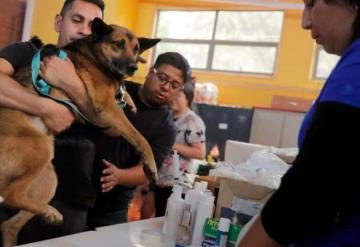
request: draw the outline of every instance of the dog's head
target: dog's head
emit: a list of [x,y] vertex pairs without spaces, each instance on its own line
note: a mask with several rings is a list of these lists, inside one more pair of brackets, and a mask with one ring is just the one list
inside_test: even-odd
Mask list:
[[95,18],[92,24],[92,34],[91,36],[92,42],[96,43],[97,51],[103,55],[98,58],[105,61],[100,61],[107,66],[114,75],[121,78],[125,78],[134,74],[138,68],[137,65],[138,62],[144,63],[147,61],[141,57],[141,53],[157,44],[161,39],[157,39],[137,38],[131,31],[126,28],[115,25],[108,25],[98,18]]

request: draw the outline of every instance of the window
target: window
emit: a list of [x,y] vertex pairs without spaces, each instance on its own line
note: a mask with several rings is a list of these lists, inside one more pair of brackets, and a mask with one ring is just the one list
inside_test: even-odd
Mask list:
[[159,13],[156,33],[156,37],[163,40],[156,46],[155,55],[168,51],[176,51],[181,53],[187,58],[194,69],[248,73],[254,73],[272,75],[274,72],[278,45],[280,41],[283,19],[283,11],[175,11],[161,10]]
[[339,56],[327,53],[321,46],[318,46],[316,53],[316,55],[315,64],[316,64],[314,72],[313,79],[323,80],[327,78],[337,63],[340,57]]

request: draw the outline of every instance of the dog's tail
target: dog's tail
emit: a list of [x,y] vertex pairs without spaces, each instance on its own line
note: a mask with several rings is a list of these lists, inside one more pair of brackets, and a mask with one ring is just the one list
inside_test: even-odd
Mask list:
[[0,195],[0,205],[4,200]]
[[43,43],[40,38],[39,38],[36,36],[35,36],[30,39],[30,43],[33,45],[36,50],[38,50],[43,47],[44,44]]

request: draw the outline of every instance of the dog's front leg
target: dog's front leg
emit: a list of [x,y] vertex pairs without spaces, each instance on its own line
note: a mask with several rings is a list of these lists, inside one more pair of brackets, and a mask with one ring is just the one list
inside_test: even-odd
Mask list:
[[103,108],[103,112],[101,112],[100,117],[107,125],[110,128],[105,131],[105,133],[111,136],[122,136],[138,150],[142,155],[144,162],[144,171],[149,180],[153,183],[157,181],[157,169],[156,164],[151,147],[147,141],[137,130],[130,122],[125,115],[123,111],[119,109],[117,105],[115,99],[112,104],[108,104],[106,108]]

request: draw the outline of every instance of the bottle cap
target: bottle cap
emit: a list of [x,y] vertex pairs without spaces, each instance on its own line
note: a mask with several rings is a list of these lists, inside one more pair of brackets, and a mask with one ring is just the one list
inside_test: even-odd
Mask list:
[[228,232],[230,227],[230,223],[231,223],[230,219],[226,218],[220,218],[220,220],[218,226],[218,230],[224,232]]

